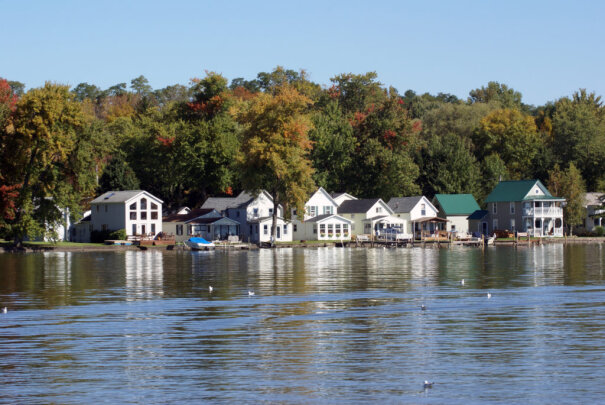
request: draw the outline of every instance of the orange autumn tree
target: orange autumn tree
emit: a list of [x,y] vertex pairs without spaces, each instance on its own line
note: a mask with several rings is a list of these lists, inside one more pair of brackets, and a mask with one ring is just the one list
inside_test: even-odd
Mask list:
[[284,215],[288,217],[289,208],[296,208],[298,212],[304,212],[304,203],[315,186],[312,178],[313,170],[309,157],[312,144],[308,137],[308,133],[311,128],[311,122],[307,113],[312,101],[288,85],[276,88],[272,93],[262,93],[250,101],[238,117],[244,128],[242,150],[240,161],[242,168],[242,184],[244,188],[253,192],[259,192],[262,188],[272,196],[274,206],[273,210],[271,234],[273,242],[276,237],[277,218],[279,205],[284,206]]

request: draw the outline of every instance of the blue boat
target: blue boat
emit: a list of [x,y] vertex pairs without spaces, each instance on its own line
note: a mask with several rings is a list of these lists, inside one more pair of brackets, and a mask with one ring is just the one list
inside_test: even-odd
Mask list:
[[214,243],[208,241],[201,237],[192,237],[187,240],[188,241],[183,242],[193,250],[207,250],[212,249],[215,247]]

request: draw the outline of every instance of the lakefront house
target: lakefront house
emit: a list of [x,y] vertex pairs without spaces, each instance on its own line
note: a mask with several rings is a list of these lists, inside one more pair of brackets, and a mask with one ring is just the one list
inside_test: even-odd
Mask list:
[[[353,221],[337,214],[339,203],[320,186],[309,198],[305,204],[305,211],[301,217],[294,209],[292,213],[292,223],[294,236],[294,240],[350,240]],[[350,200],[354,200],[353,196]]]
[[553,196],[545,186],[538,180],[520,180],[518,181],[500,181],[485,200],[488,212],[487,221],[490,235],[496,230],[507,230],[511,232],[528,232],[530,236],[543,237],[564,237],[563,222],[563,210],[564,198]]
[[447,219],[446,226],[446,230],[459,235],[469,233],[469,222],[468,217],[480,208],[473,195],[471,194],[436,194],[433,199],[433,204],[438,210],[438,217]]

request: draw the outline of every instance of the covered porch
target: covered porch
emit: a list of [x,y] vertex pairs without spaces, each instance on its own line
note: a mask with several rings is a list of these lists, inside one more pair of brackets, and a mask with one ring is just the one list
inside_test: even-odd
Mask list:
[[406,220],[401,218],[390,215],[383,216],[379,216],[370,218],[363,220],[364,228],[364,234],[370,234],[376,237],[391,237],[395,239],[399,235],[405,235],[406,225]]
[[194,220],[188,223],[188,234],[191,236],[200,236],[208,240],[227,240],[231,236],[240,236],[240,225],[237,221],[224,217],[222,218],[205,218]]
[[527,217],[524,222],[524,231],[528,233],[530,236],[539,237],[564,237],[563,221],[561,217],[547,217],[537,218]]
[[416,240],[417,239],[423,240],[429,238],[441,238],[446,239],[448,238],[448,234],[446,229],[447,219],[438,217],[427,217],[425,218],[420,218],[413,221],[414,236]]

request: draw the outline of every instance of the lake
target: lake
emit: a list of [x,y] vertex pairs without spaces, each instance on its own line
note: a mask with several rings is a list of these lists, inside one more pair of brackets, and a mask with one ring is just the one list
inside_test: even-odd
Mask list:
[[[170,252],[136,251],[82,253],[57,252],[24,254],[0,254],[0,306],[9,308],[6,314],[0,313],[0,403],[233,403],[427,403],[431,404],[596,403],[605,399],[605,255],[603,244],[570,245],[548,244],[534,247],[444,248],[357,249],[341,248],[290,249],[225,252]],[[425,390],[423,381],[435,382]]]

